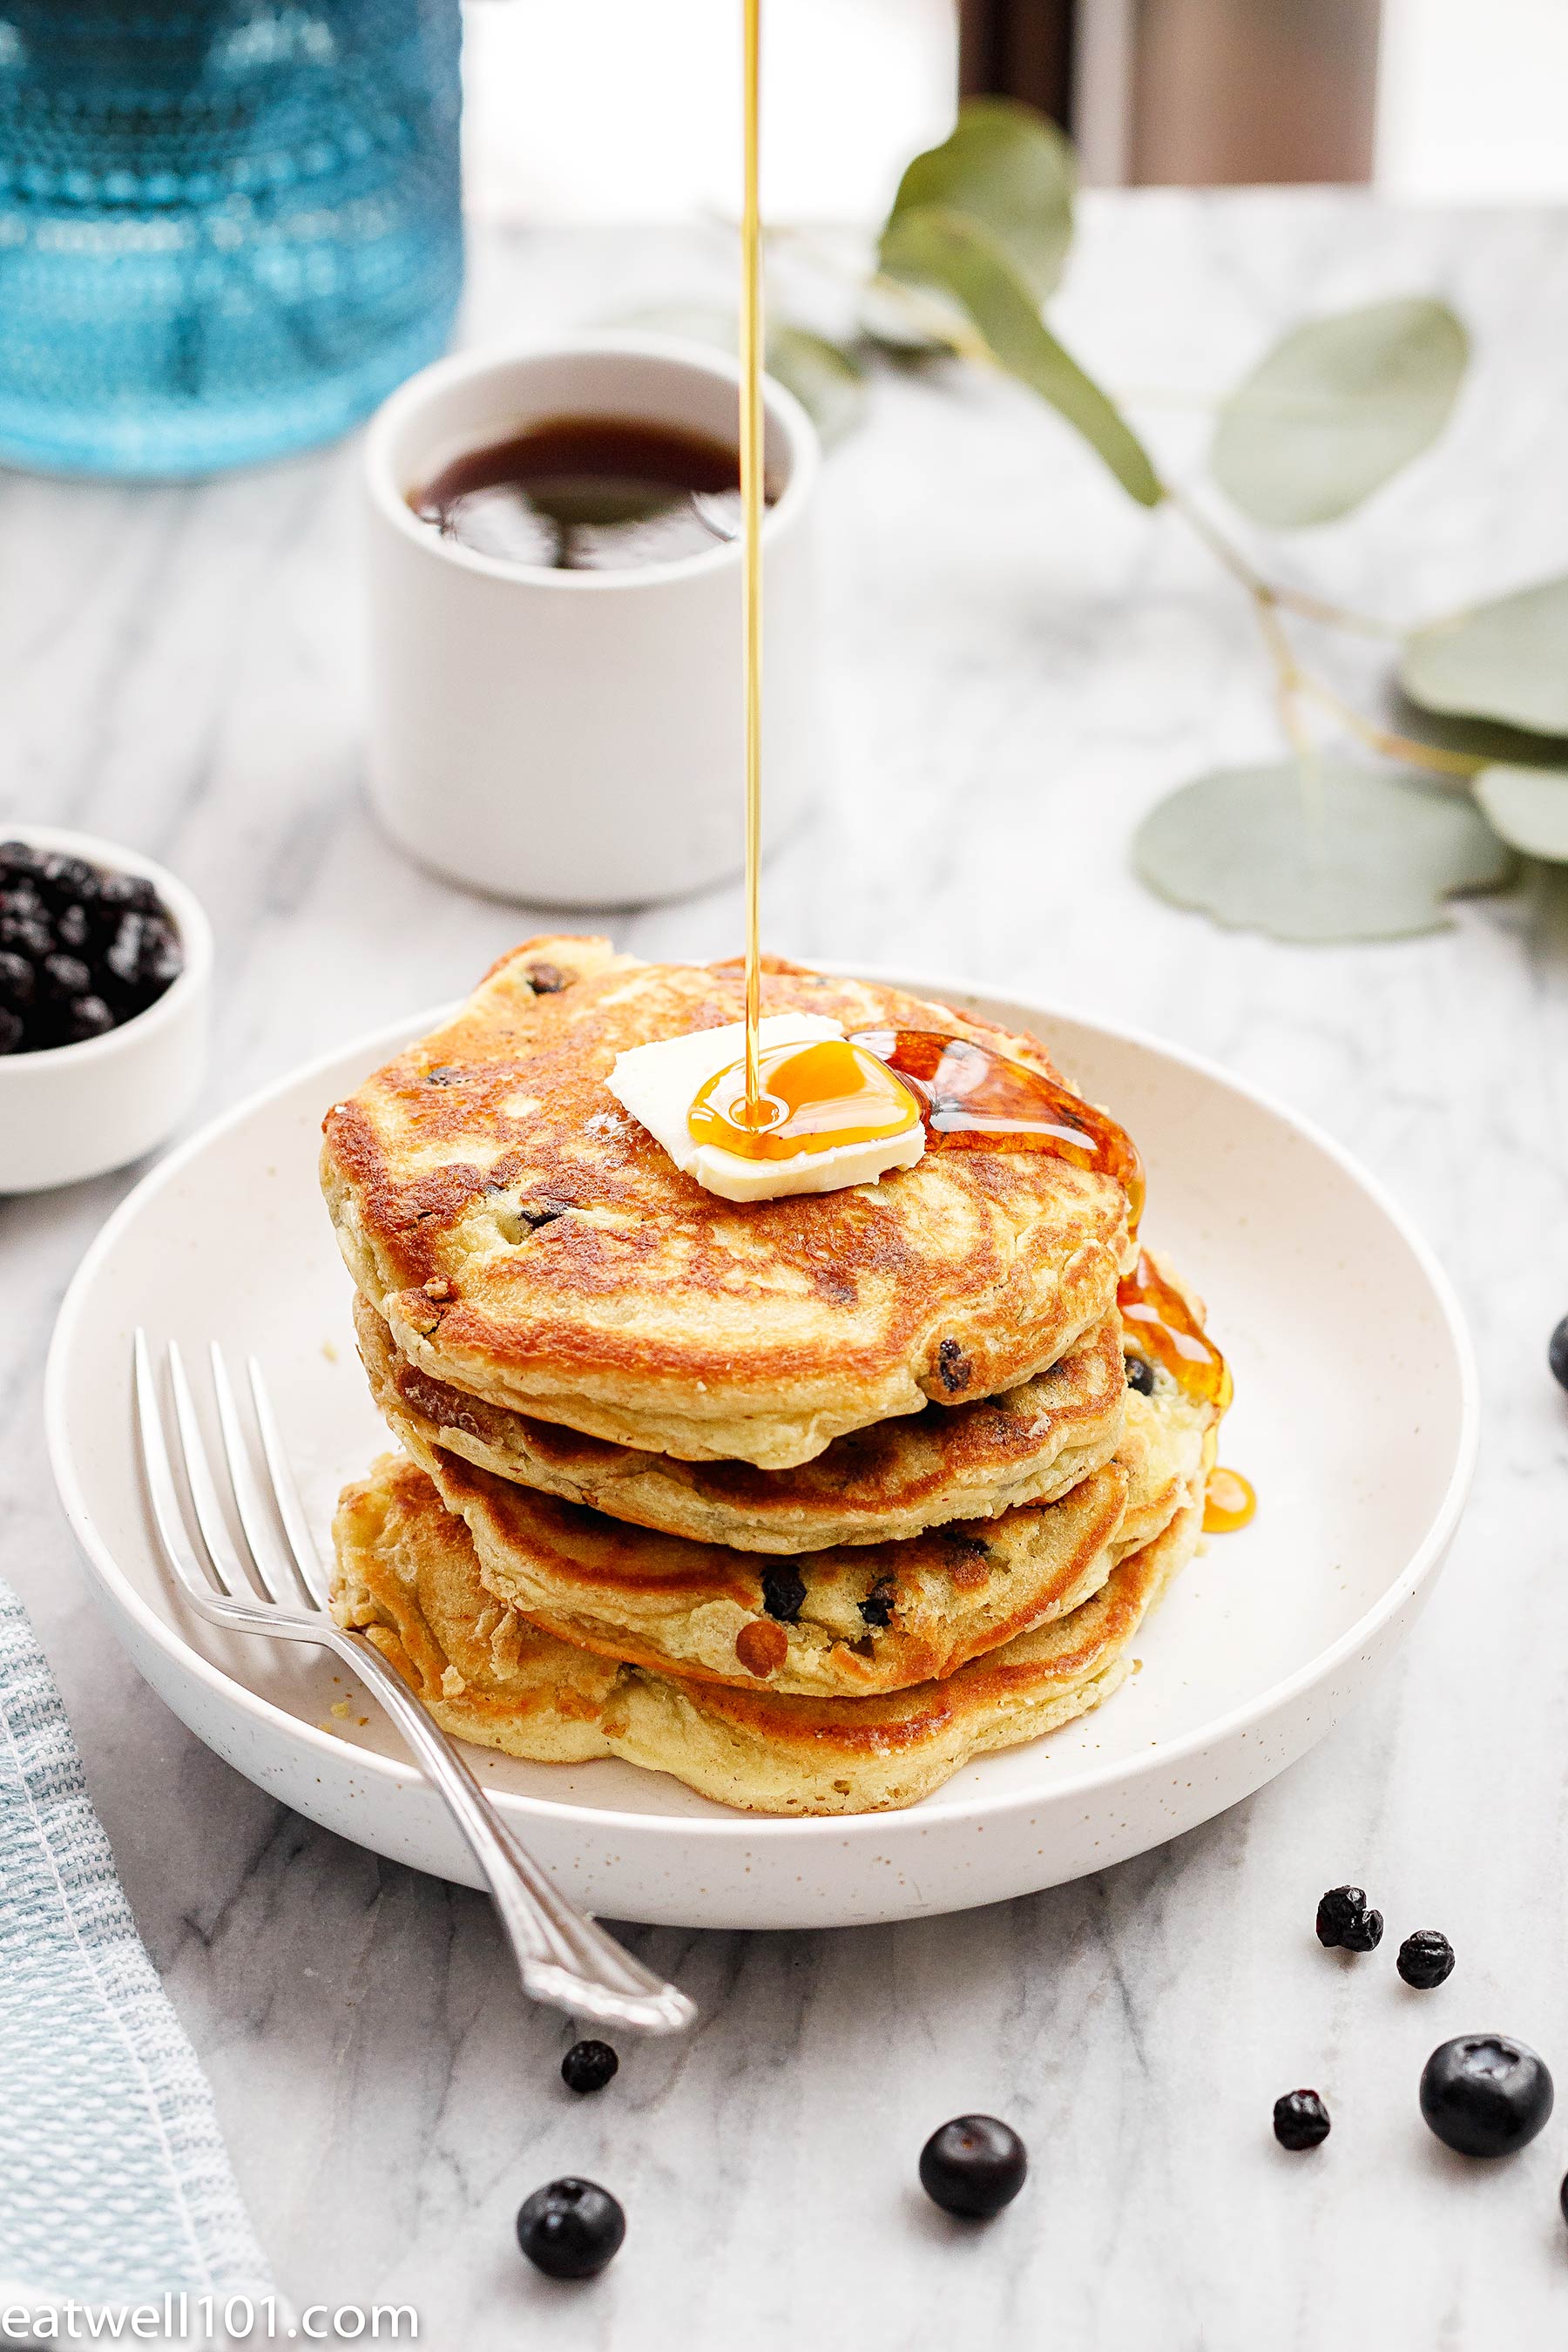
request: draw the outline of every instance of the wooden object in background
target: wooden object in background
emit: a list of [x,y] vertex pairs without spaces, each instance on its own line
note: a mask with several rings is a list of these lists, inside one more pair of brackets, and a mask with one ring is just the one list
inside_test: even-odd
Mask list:
[[1026,100],[1065,127],[1070,127],[1076,0],[960,0],[960,87],[962,95],[1001,94]]
[[1094,183],[1196,184],[1367,182],[1372,172],[1381,0],[960,0],[960,76],[963,93],[993,92],[1025,99],[1064,124],[1079,142],[1086,178]]
[[1380,0],[1136,0],[1137,36],[1132,55],[1129,178],[1138,184],[1366,183],[1372,173]]

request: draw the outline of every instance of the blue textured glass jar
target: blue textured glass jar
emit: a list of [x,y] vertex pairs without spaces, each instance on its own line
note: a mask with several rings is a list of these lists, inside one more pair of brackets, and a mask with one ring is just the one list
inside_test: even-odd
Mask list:
[[130,477],[196,475],[270,457],[341,434],[446,344],[461,285],[459,0],[0,0],[0,462],[39,470]]

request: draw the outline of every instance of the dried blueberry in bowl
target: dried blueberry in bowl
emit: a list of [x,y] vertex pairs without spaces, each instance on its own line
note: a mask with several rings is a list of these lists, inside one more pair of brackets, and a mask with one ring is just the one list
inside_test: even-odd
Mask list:
[[184,967],[184,953],[175,919],[151,881],[66,852],[11,839],[0,842],[0,1055],[9,1056],[50,1050],[100,1037],[147,1011],[167,992]]
[[0,1197],[83,1181],[131,1163],[163,1142],[190,1109],[205,1072],[214,958],[210,925],[199,902],[179,877],[110,840],[0,822]]

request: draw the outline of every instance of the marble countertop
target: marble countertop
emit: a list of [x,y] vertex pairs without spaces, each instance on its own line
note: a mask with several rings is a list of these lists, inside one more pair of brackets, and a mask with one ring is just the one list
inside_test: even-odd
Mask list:
[[[994,1910],[880,1930],[766,1936],[631,1932],[703,2005],[692,2041],[630,2050],[609,2094],[576,2103],[556,2079],[563,2025],[522,2006],[487,1905],[342,1843],[273,1803],[199,1746],[132,1673],[89,1600],[42,1464],[39,1371],[58,1296],[128,1176],[0,1206],[0,1559],[33,1612],[60,1680],[138,1922],[211,2074],[239,2178],[284,2292],[299,2301],[415,2303],[438,2352],[544,2344],[594,2352],[955,2342],[1108,2352],[1326,2352],[1348,2341],[1404,2352],[1557,2341],[1568,2304],[1568,2237],[1556,2212],[1568,2113],[1512,2166],[1465,2168],[1429,2139],[1415,2113],[1419,2064],[1447,2032],[1501,2025],[1568,2068],[1568,1584],[1562,1579],[1568,1425],[1543,1350],[1568,1292],[1568,882],[1548,874],[1407,944],[1310,951],[1220,932],[1144,897],[1127,871],[1129,833],[1150,801],[1204,765],[1270,754],[1276,726],[1247,607],[1175,520],[1135,511],[1056,422],[1004,383],[889,380],[827,471],[828,640],[837,769],[819,814],[767,871],[766,935],[781,952],[909,961],[1021,987],[1165,1032],[1285,1097],[1360,1154],[1424,1228],[1465,1297],[1482,1362],[1487,1417],[1479,1480],[1447,1574],[1410,1643],[1357,1715],[1287,1776],[1206,1829],[1105,1875]],[[478,899],[416,872],[376,833],[361,795],[354,446],[206,487],[127,491],[0,478],[1,812],[116,835],[173,863],[204,897],[219,934],[217,1036],[204,1115],[355,1032],[457,992],[537,915]],[[1299,312],[1405,290],[1441,289],[1474,326],[1479,360],[1450,436],[1358,520],[1300,538],[1278,558],[1295,580],[1393,618],[1417,618],[1563,566],[1568,551],[1568,222],[1551,214],[1396,212],[1359,194],[1145,194],[1092,199],[1058,323],[1179,468],[1200,445],[1203,404]],[[726,288],[729,260],[717,237],[490,232],[476,252],[468,333],[484,341]],[[1034,2154],[1027,2195],[993,2231],[960,2235],[914,2189],[915,2155],[936,2121],[973,2107],[1010,2116]],[[563,2169],[605,2179],[628,2208],[626,2249],[595,2289],[562,2292],[527,2272],[510,2237],[520,2198]],[[740,946],[740,894],[615,918],[627,948],[701,957]],[[1318,1892],[1362,1880],[1390,1922],[1376,1962],[1325,1957],[1310,1936]],[[1272,2098],[1301,2082],[1322,2088],[1337,2125],[1321,2155],[1287,2158],[1268,2135]],[[1424,1998],[1397,1983],[1392,1943],[1415,1925],[1442,1926],[1460,1953],[1451,1986]],[[1322,649],[1345,688],[1369,693],[1375,647]]]

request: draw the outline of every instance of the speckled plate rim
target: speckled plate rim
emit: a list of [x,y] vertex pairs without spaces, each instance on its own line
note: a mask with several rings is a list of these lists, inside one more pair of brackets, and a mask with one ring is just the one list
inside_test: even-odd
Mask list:
[[[1452,1349],[1458,1390],[1458,1433],[1447,1487],[1422,1539],[1377,1600],[1338,1638],[1252,1698],[1175,1738],[1154,1742],[1146,1754],[1064,1770],[1047,1792],[1052,1803],[1138,1786],[1251,1732],[1332,1679],[1359,1652],[1371,1653],[1392,1619],[1407,1609],[1442,1562],[1468,1498],[1479,1444],[1479,1381],[1473,1348],[1456,1293],[1430,1248],[1398,1203],[1356,1159],[1314,1123],[1218,1064],[1136,1026],[1108,1021],[1062,1000],[1043,1000],[998,982],[909,973],[894,967],[818,957],[817,967],[893,984],[952,1006],[1005,1004],[1040,1023],[1066,1022],[1189,1072],[1273,1119],[1333,1163],[1389,1224],[1414,1259],[1436,1304]],[[334,1736],[277,1707],[183,1641],[178,1627],[150,1608],[125,1575],[92,1519],[78,1475],[66,1402],[68,1362],[99,1269],[117,1249],[149,1192],[164,1186],[218,1140],[275,1102],[354,1058],[371,1068],[456,1012],[451,1003],[380,1027],[310,1059],[219,1116],[160,1160],[121,1202],[83,1256],[61,1302],[44,1380],[46,1442],[62,1507],[91,1569],[114,1601],[184,1674],[195,1675],[215,1696],[297,1743],[329,1770],[342,1765],[342,1749]],[[682,1846],[726,1842],[773,1848],[830,1839],[839,1845],[886,1843],[892,1822],[932,1818],[921,1809],[826,1817],[777,1817],[741,1811],[668,1816],[497,1790],[495,1800],[516,1817],[622,1831],[629,1837],[668,1836]],[[1044,1791],[1030,1785],[941,1807],[943,1829],[1002,1822],[1038,1806]],[[406,1762],[356,1749],[354,1770],[394,1794],[410,1780]]]

